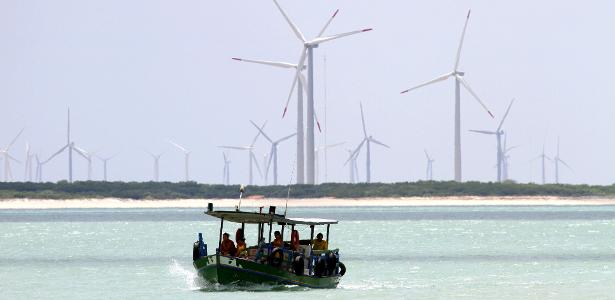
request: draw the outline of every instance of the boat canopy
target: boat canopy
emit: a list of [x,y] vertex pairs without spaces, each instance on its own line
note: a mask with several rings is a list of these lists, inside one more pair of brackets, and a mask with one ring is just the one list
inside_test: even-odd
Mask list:
[[230,222],[254,224],[261,223],[267,223],[271,222],[276,223],[282,223],[292,225],[322,225],[337,224],[338,220],[334,220],[315,218],[288,218],[282,215],[265,213],[234,211],[206,211],[205,213],[210,216],[223,219]]

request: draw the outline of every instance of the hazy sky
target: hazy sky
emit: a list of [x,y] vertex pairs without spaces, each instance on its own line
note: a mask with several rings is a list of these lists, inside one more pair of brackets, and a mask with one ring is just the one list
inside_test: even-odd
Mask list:
[[[302,1],[278,0],[307,37],[314,37],[334,10],[341,9],[326,33],[334,34],[373,26],[373,31],[327,43],[315,50],[315,99],[320,117],[324,124],[324,59],[326,55],[328,143],[346,142],[345,146],[329,150],[328,173],[330,181],[348,181],[346,148],[354,148],[362,138],[359,103],[363,101],[369,133],[392,148],[372,147],[373,181],[412,181],[424,178],[426,162],[422,149],[427,149],[435,159],[434,179],[451,179],[453,175],[453,137],[454,81],[450,80],[402,95],[398,92],[452,70],[454,58],[467,10],[472,9],[460,65],[468,81],[497,117],[492,120],[466,92],[462,91],[462,149],[464,180],[495,180],[495,137],[471,134],[468,129],[494,130],[511,98],[517,98],[505,126],[509,145],[519,145],[511,154],[510,178],[523,182],[540,180],[539,161],[530,162],[546,143],[547,155],[554,156],[558,135],[561,139],[561,156],[574,170],[560,169],[560,181],[572,183],[611,184],[615,179],[615,142],[612,131],[615,126],[615,39],[615,1],[414,1],[322,0]],[[45,158],[65,144],[66,110],[71,107],[74,142],[80,147],[105,155],[120,154],[108,164],[110,180],[151,180],[152,160],[144,151],[165,152],[161,160],[161,179],[175,181],[183,178],[183,155],[165,141],[171,139],[191,150],[191,176],[199,182],[220,183],[223,165],[222,152],[216,145],[248,145],[256,131],[248,121],[267,122],[266,131],[274,138],[295,132],[296,107],[292,104],[287,118],[280,118],[293,76],[290,71],[236,62],[231,57],[278,60],[296,63],[302,47],[271,0],[219,1],[28,1],[0,1],[0,147],[4,147],[23,126],[27,129],[10,152],[23,161],[26,141],[31,143],[34,152]],[[280,183],[288,183],[294,162],[295,139],[282,143],[279,149]],[[247,154],[231,151],[231,183],[247,183]],[[53,181],[67,178],[67,154],[63,154],[44,168],[44,179]],[[86,162],[75,156],[75,179],[86,179]],[[262,138],[257,143],[259,158],[270,149]],[[12,164],[16,179],[23,179],[23,165]],[[102,165],[97,161],[94,167],[94,178],[102,178]],[[365,179],[364,151],[359,160],[360,177]],[[548,164],[548,181],[554,181],[553,164]],[[318,134],[317,143],[324,144],[324,135]]]

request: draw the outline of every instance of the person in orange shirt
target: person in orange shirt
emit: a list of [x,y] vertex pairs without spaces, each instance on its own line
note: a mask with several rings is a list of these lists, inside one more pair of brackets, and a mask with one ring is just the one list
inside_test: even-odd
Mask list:
[[274,240],[272,243],[272,246],[275,248],[281,248],[283,245],[283,241],[281,235],[282,234],[278,231],[275,231],[274,234],[275,239]]
[[223,233],[223,239],[220,247],[220,251],[221,255],[231,256],[235,256],[236,252],[236,248],[234,243],[229,237],[231,236],[227,233]]

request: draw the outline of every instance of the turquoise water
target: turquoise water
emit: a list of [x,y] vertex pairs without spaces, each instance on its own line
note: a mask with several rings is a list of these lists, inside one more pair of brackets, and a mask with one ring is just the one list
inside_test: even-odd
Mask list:
[[[332,226],[330,246],[341,249],[341,259],[349,269],[336,290],[316,290],[294,287],[273,288],[268,286],[255,286],[246,290],[205,284],[196,277],[192,265],[192,245],[198,232],[204,232],[207,244],[217,244],[218,221],[203,215],[201,209],[84,209],[62,210],[0,210],[0,299],[230,299],[276,298],[283,297],[295,299],[481,299],[615,299],[615,207],[383,207],[361,208],[291,209],[289,216],[340,218],[340,225]],[[253,242],[256,228],[247,227],[248,243]],[[237,227],[229,224],[224,230],[233,233]],[[309,234],[307,228],[300,228],[302,238]]]

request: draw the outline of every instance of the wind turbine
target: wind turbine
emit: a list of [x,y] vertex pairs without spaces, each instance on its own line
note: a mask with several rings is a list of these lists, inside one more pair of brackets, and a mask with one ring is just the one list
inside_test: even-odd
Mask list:
[[224,166],[223,171],[223,175],[222,177],[224,186],[225,185],[229,185],[230,183],[230,166],[231,160],[227,158],[226,153],[223,152]]
[[38,154],[35,154],[36,165],[35,174],[36,182],[42,182],[42,165],[43,165],[39,158]]
[[24,176],[24,181],[31,182],[32,182],[33,178],[33,174],[32,161],[35,155],[31,153],[31,148],[29,143],[26,143],[25,163]]
[[[256,165],[257,171],[262,178],[262,173],[256,157],[254,153],[254,146],[257,140],[261,133],[259,131],[254,138],[249,146],[218,146],[221,148],[237,150],[244,151],[248,151],[249,161],[248,159],[249,165],[248,169],[249,171],[249,185],[253,185],[253,166]],[[264,129],[266,122],[259,128]]]
[[512,150],[518,147],[516,146],[507,147],[507,138],[508,134],[506,134],[504,138],[503,149],[502,155],[503,157],[503,168],[502,177],[503,181],[505,181],[509,180],[509,162],[510,156],[508,153]]
[[[292,82],[291,89],[284,109],[283,116],[285,115],[296,84],[298,83],[301,71],[304,67],[305,60],[308,59],[307,97],[307,116],[313,116],[314,114],[314,86],[313,75],[314,71],[313,56],[313,49],[318,47],[321,43],[372,30],[371,28],[353,31],[345,33],[328,36],[322,36],[326,29],[338,13],[338,10],[332,15],[316,37],[308,41],[301,31],[290,19],[281,7],[276,0],[273,1],[296,36],[304,46],[301,52],[299,61],[296,68],[296,75]],[[314,134],[314,118],[308,117],[306,131],[306,184],[314,184],[315,180],[315,155],[314,151],[315,147]]]
[[108,177],[107,176],[107,167],[108,161],[114,158],[114,157],[118,155],[116,154],[113,155],[108,157],[104,157],[97,155],[96,156],[103,164],[103,181],[105,181],[106,182]]
[[502,183],[502,177],[504,160],[504,156],[501,142],[501,138],[504,133],[502,129],[503,124],[509,112],[511,107],[514,102],[514,99],[512,99],[503,117],[495,131],[477,130],[468,130],[475,133],[491,135],[495,135],[497,144],[496,154],[497,174],[496,179],[497,177],[497,182]]
[[[369,183],[371,182],[371,144],[372,142],[383,147],[390,148],[389,146],[383,143],[376,140],[370,135],[368,136],[366,129],[364,116],[362,104],[360,102],[361,115],[362,121],[362,125],[364,136],[364,138],[354,151],[352,155],[357,155],[360,150],[365,143],[366,147],[366,182]],[[349,158],[346,163],[351,159]]]
[[148,151],[147,152],[153,159],[153,181],[158,182],[159,180],[159,163],[161,156],[165,153],[155,154]]
[[539,156],[535,157],[532,161],[537,159],[541,159],[542,172],[541,177],[543,186],[546,182],[545,161],[546,160],[552,161],[552,159],[548,157],[545,153],[545,147],[543,143],[542,153]]
[[345,142],[339,142],[341,143],[337,143],[326,145],[320,146],[315,149],[315,164],[316,182],[314,183],[319,183],[320,175],[320,171],[319,164],[320,158],[319,153],[324,150],[325,151],[331,148],[333,148],[345,144]]
[[262,129],[252,121],[250,121],[255,128],[271,143],[271,152],[270,150],[269,158],[265,172],[265,177],[267,178],[269,168],[273,159],[273,167],[274,185],[277,185],[278,179],[277,181],[278,174],[277,151],[278,144],[296,135],[296,133],[286,136],[275,141],[268,137]]
[[433,163],[435,160],[431,158],[426,150],[424,150],[425,155],[427,160],[426,175],[426,180],[428,181],[432,181],[433,179]]
[[560,146],[559,148],[560,144],[559,138],[558,136],[557,145],[557,150],[556,155],[553,159],[553,160],[555,167],[555,183],[558,184],[559,184],[559,163],[561,163],[565,166],[570,170],[572,171],[572,168],[564,161],[560,158],[560,150],[559,152]]
[[23,133],[24,129],[23,127],[19,132],[11,141],[7,146],[1,149],[0,150],[0,154],[3,156],[4,160],[4,180],[5,182],[13,180],[10,166],[10,162],[11,160],[15,162],[20,163],[21,162],[9,154],[10,149],[19,137],[19,136]]
[[[303,113],[303,98],[304,86],[307,86],[306,80],[301,69],[299,73],[299,81],[297,84],[298,87],[297,100],[297,157],[296,161],[297,165],[297,184],[305,184],[305,172],[304,168],[305,164],[304,159],[304,136]],[[280,62],[235,58],[231,58],[234,60],[239,61],[259,64],[281,68],[297,70],[298,68],[297,64],[295,64],[284,62]],[[314,110],[314,117],[320,131],[320,124]],[[304,65],[303,69],[305,69]]]
[[183,152],[184,156],[185,166],[185,180],[187,183],[190,179],[189,178],[189,157],[191,153],[191,152],[187,150],[187,149],[172,141],[169,141],[170,145],[171,144]]
[[73,183],[73,168],[72,153],[75,149],[75,147],[74,142],[71,141],[70,126],[70,109],[68,109],[67,128],[67,143],[55,153],[52,155],[45,161],[42,163],[44,164],[48,162],[67,149],[68,151],[68,179],[69,183]]
[[352,149],[347,149],[347,151],[349,155],[348,161],[346,163],[350,162],[349,167],[349,182],[354,184],[358,181],[359,181],[358,169],[357,164],[357,158],[359,153],[354,153]]
[[443,81],[451,77],[455,78],[455,115],[454,144],[454,167],[455,181],[462,182],[461,154],[460,109],[460,85],[462,85],[486,111],[493,118],[495,117],[489,110],[483,102],[464,79],[465,73],[459,70],[459,66],[461,51],[468,22],[470,15],[470,11],[468,11],[465,24],[462,33],[454,65],[453,71],[440,76],[436,78],[401,92],[402,94],[437,82]]

